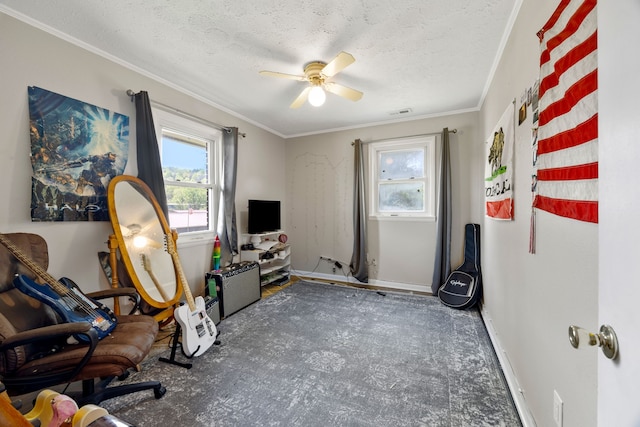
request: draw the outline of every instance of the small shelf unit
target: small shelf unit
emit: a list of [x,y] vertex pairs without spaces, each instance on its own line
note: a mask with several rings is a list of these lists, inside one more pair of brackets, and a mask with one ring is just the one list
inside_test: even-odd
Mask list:
[[241,250],[241,261],[253,261],[258,262],[260,269],[260,276],[261,286],[269,284],[282,284],[290,281],[290,269],[291,247],[288,243],[282,243],[279,239],[284,232],[282,230],[278,231],[258,234],[242,234],[245,244],[252,244],[255,249],[245,250]]

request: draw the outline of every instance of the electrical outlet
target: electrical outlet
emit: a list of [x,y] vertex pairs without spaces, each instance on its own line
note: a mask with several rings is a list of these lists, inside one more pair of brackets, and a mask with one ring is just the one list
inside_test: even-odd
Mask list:
[[563,423],[563,402],[560,397],[556,390],[554,390],[553,417],[557,427],[562,427]]
[[320,256],[320,260],[324,260],[329,262],[333,262],[333,260],[329,257],[324,256]]

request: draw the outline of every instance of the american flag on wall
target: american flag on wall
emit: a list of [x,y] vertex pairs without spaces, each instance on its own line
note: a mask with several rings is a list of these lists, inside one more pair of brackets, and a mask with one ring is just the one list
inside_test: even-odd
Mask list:
[[559,6],[538,34],[541,43],[538,141],[535,159],[536,192],[532,206],[560,216],[594,223],[598,223],[598,115],[597,92],[597,31],[596,0],[561,0]]

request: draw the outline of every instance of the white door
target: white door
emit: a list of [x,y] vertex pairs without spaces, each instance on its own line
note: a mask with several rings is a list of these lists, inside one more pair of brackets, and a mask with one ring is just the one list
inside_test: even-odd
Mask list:
[[640,426],[640,273],[640,171],[640,49],[640,0],[618,0],[598,2],[599,106],[599,208],[599,324],[610,324],[616,332],[619,342],[619,358],[614,362],[598,353],[598,427],[614,426],[633,427]]

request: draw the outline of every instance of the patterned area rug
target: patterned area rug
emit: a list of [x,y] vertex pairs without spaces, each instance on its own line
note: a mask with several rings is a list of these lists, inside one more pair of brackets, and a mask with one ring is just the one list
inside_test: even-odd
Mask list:
[[320,283],[298,282],[270,297],[262,300],[223,320],[219,325],[221,345],[212,347],[204,355],[192,359],[193,366],[190,370],[160,362],[154,357],[144,362],[142,372],[131,375],[127,381],[160,380],[167,389],[167,394],[157,401],[149,391],[104,401],[102,405],[112,414],[137,426],[377,426],[521,426],[478,310],[460,311],[446,308],[436,298],[395,293],[386,293]]

